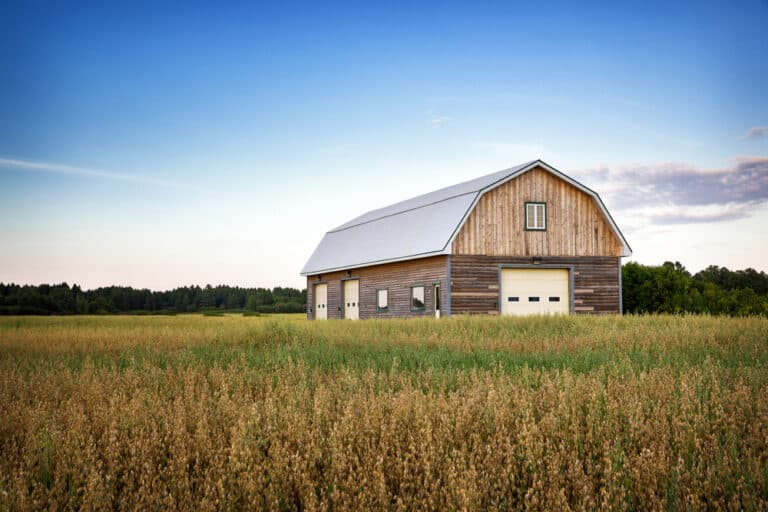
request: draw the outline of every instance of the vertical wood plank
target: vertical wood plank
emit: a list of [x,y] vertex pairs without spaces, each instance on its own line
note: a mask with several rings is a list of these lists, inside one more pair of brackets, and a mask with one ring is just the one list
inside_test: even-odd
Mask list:
[[[452,249],[453,255],[472,254],[496,256],[619,256],[621,252],[621,243],[608,225],[595,201],[589,196],[568,183],[538,167],[514,179],[485,194],[479,201],[455,239]],[[528,201],[545,201],[547,205],[547,228],[545,232],[525,231],[524,203]]]

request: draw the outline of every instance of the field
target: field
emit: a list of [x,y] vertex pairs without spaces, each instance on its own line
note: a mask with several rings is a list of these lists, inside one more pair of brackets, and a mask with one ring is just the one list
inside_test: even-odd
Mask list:
[[511,510],[627,510],[768,509],[768,320],[706,317],[576,317],[505,319],[492,318],[310,323],[300,317],[184,316],[169,317],[0,317],[0,510],[74,509],[285,510]]

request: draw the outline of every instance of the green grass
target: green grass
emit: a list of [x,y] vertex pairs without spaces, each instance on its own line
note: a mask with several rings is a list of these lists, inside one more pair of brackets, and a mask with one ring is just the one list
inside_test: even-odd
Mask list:
[[469,370],[517,372],[524,368],[542,370],[566,370],[579,374],[593,372],[609,366],[636,373],[662,367],[681,370],[705,364],[727,369],[768,367],[768,321],[762,318],[744,319],[719,317],[667,316],[607,317],[460,318],[347,322],[342,321],[308,322],[300,315],[281,315],[272,317],[212,316],[189,315],[165,318],[88,317],[0,318],[0,343],[2,364],[33,370],[62,364],[77,372],[86,360],[97,367],[123,369],[150,364],[163,368],[228,366],[236,362],[255,368],[278,368],[301,361],[307,368],[327,371],[421,372],[427,370],[442,372],[460,372]]

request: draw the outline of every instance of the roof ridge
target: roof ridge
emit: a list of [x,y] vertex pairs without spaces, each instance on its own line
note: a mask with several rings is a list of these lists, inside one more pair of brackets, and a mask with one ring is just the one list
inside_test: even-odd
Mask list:
[[[477,194],[481,189],[471,191],[447,197],[428,203],[397,211],[397,212],[386,214],[354,224],[341,226],[328,231],[327,233],[333,233],[343,231],[355,227],[380,220],[389,217],[398,215],[430,206],[456,198],[471,194]],[[361,215],[361,217],[377,210],[372,210]],[[392,204],[379,209],[384,209],[399,203]],[[417,198],[422,196],[416,196],[402,202]]]
[[541,160],[537,159],[504,169],[490,173],[421,194],[387,205],[363,213],[355,218],[364,218],[374,212],[387,209],[402,203],[413,201],[425,196],[480,180],[496,175],[504,173],[501,177],[489,184],[483,184],[471,190],[455,194],[426,203],[389,213],[386,213],[351,224],[356,219],[353,219],[330,230],[326,233],[334,233],[389,217],[426,207],[459,197],[474,193],[478,193],[495,185],[499,182]]

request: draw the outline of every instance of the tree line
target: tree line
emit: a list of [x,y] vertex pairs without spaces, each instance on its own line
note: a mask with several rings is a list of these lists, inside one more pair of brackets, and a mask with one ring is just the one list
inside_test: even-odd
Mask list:
[[169,291],[155,291],[117,286],[102,287],[92,290],[84,290],[76,284],[70,287],[67,283],[34,285],[0,284],[0,315],[51,314],[109,314],[122,313],[145,314],[166,314],[215,311],[249,311],[261,313],[297,313],[306,311],[306,291],[293,288],[276,287],[271,289],[261,288],[246,288],[221,285],[193,286],[180,287]]
[[[115,286],[84,290],[77,285],[70,286],[66,283],[36,285],[0,284],[0,315],[49,314],[170,314],[192,312],[233,311],[249,311],[261,313],[301,313],[306,311],[307,291],[293,288],[246,288],[221,285],[193,286],[181,287],[168,291],[155,291]],[[649,266],[629,261],[622,268],[622,290],[624,311],[628,313],[690,313],[739,316],[750,315],[768,315],[768,274],[751,269],[732,271],[726,268],[713,265],[693,275],[679,262],[666,262],[660,266]]]
[[631,261],[622,266],[622,288],[624,311],[628,313],[688,313],[737,316],[758,315],[768,316],[768,274],[751,269],[732,271],[726,268],[713,265],[693,275],[679,262],[667,262],[660,266],[646,266]]

